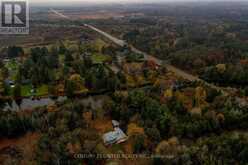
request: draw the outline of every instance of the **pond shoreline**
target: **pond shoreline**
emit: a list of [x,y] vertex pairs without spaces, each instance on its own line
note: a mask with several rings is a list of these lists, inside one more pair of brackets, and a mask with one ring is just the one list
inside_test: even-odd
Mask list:
[[[57,95],[48,95],[32,96],[22,96],[17,98],[10,96],[0,96],[0,100],[7,101],[14,100],[31,99],[37,100],[47,98],[53,98],[62,97],[66,97],[66,95],[64,94],[61,94]],[[112,92],[114,92],[115,91],[104,89],[103,90],[95,91],[91,91],[79,94],[73,94],[75,95],[71,98],[76,97],[86,97],[105,94]],[[122,88],[118,90],[130,90],[138,88],[140,88],[152,85],[152,83],[148,82],[150,83],[146,83],[138,86],[132,87],[120,87]]]
[[[47,106],[56,104],[58,102],[62,102],[67,100],[68,98],[67,96],[63,95],[58,96],[48,95],[43,95],[45,96],[24,97],[23,97],[16,99],[11,98],[13,97],[8,97],[3,100],[1,97],[0,100],[4,105],[5,102],[5,104],[2,109],[6,111],[7,110],[11,110],[15,111],[22,110],[26,110],[44,106]],[[93,91],[82,94],[77,94],[70,98],[74,99],[86,99],[90,97],[106,95],[112,94],[112,93],[116,91],[110,90],[103,90],[99,91]],[[134,87],[123,87],[119,90],[125,90],[130,91],[128,90],[133,90],[146,87],[149,87],[153,84],[151,83],[147,83]]]

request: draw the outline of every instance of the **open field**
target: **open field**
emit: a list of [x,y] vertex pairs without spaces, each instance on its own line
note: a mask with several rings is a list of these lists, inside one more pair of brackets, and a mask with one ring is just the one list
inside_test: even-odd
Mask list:
[[82,27],[73,27],[75,28],[70,27],[66,27],[54,26],[55,27],[49,26],[40,26],[40,24],[35,24],[37,25],[31,25],[30,34],[21,36],[15,35],[10,35],[12,36],[6,35],[0,35],[1,38],[0,43],[0,47],[3,47],[11,45],[16,45],[26,47],[44,46],[49,44],[54,43],[60,40],[79,40],[83,35],[84,37],[84,31],[88,31],[86,30]]
[[[36,88],[37,89],[33,92],[32,93],[33,88],[32,85],[22,85],[21,88],[21,97],[25,98],[26,97],[30,97],[35,96],[39,97],[43,96],[47,96],[49,94],[48,90],[48,86],[46,85],[42,85]],[[9,95],[14,95],[14,91],[12,87],[9,91]]]
[[96,20],[115,19],[120,19],[126,17],[139,16],[143,16],[144,14],[140,12],[126,12],[125,9],[113,10],[104,9],[102,10],[79,10],[53,10],[53,9],[49,11],[47,15],[48,19],[54,20],[59,19],[59,20],[63,19],[80,20]]
[[103,63],[111,59],[112,58],[106,55],[98,54],[93,54],[92,59],[93,63],[96,64]]
[[91,20],[98,19],[112,19],[110,18],[117,19],[122,18],[130,16],[139,15],[144,15],[141,13],[131,13],[121,12],[123,11],[117,12],[108,11],[102,10],[104,11],[92,12],[78,12],[66,13],[66,15],[73,19]]

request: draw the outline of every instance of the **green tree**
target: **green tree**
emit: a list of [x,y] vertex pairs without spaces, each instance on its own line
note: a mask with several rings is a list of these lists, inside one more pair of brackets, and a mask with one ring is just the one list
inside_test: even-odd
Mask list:
[[143,114],[141,114],[143,119],[146,119],[144,120],[149,119],[154,121],[156,120],[160,117],[162,113],[161,111],[159,102],[156,101],[156,100],[149,98],[145,100],[145,108],[141,113]]
[[137,135],[134,137],[134,141],[133,150],[135,154],[137,154],[142,153],[142,152],[145,148],[145,139],[144,135]]
[[65,84],[65,92],[68,97],[70,97],[74,96],[74,93],[76,89],[76,85],[75,82],[71,81],[72,80],[67,80]]
[[59,52],[58,50],[59,54],[65,54],[67,50],[63,42],[60,42],[59,45]]
[[126,83],[126,78],[124,74],[124,72],[123,74],[120,70],[117,74],[117,76],[121,83],[124,84]]
[[145,131],[147,135],[152,142],[157,143],[161,140],[160,132],[159,131],[156,127],[151,127],[153,128],[146,128]]
[[70,65],[72,61],[73,63],[74,59],[71,53],[72,52],[66,51],[65,54],[65,63],[66,65]]
[[128,105],[131,107],[139,109],[140,108],[144,106],[146,97],[144,91],[142,90],[136,90],[131,92],[130,91],[128,98]]
[[21,96],[21,88],[20,84],[16,84],[13,91],[13,94],[15,98],[20,98]]
[[13,46],[9,46],[7,51],[8,57],[13,58],[19,57],[24,54],[24,51],[22,47]]

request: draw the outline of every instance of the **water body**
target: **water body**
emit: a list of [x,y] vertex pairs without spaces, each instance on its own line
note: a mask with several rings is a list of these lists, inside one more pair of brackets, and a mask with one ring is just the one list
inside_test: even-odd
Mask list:
[[25,110],[32,109],[49,105],[53,105],[57,102],[62,102],[68,99],[66,98],[68,97],[59,97],[56,99],[48,98],[34,99],[28,98],[22,99],[19,103],[19,104],[14,100],[13,100],[10,102],[6,103],[3,109],[5,111],[9,111],[7,110],[14,111]]
[[98,109],[102,108],[103,105],[105,100],[108,99],[109,99],[109,97],[104,95],[100,95],[98,96],[90,96],[86,98],[80,99],[80,102],[84,104],[85,106],[90,108],[93,109]]
[[[27,110],[34,109],[40,107],[51,105],[53,105],[57,102],[63,102],[67,100],[67,97],[65,96],[63,97],[59,97],[56,99],[49,98],[35,99],[27,98],[23,99],[19,102],[13,100],[10,102],[5,103],[5,105],[3,108],[4,111],[14,111]],[[102,107],[105,100],[106,99],[108,99],[108,97],[103,95],[100,95],[96,96],[90,96],[83,98],[77,98],[78,101],[82,103],[87,107],[91,108],[92,109],[98,109]]]

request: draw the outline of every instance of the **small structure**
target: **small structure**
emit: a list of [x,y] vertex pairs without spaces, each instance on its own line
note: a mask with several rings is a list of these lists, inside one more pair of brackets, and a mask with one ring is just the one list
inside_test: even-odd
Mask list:
[[124,142],[128,139],[127,135],[119,128],[115,128],[114,131],[104,134],[103,137],[104,144],[107,145],[118,144]]
[[112,124],[114,128],[119,128],[119,124],[120,125],[118,121],[114,120],[112,120]]
[[7,79],[5,80],[5,84],[6,84],[10,86],[15,85],[14,81]]

